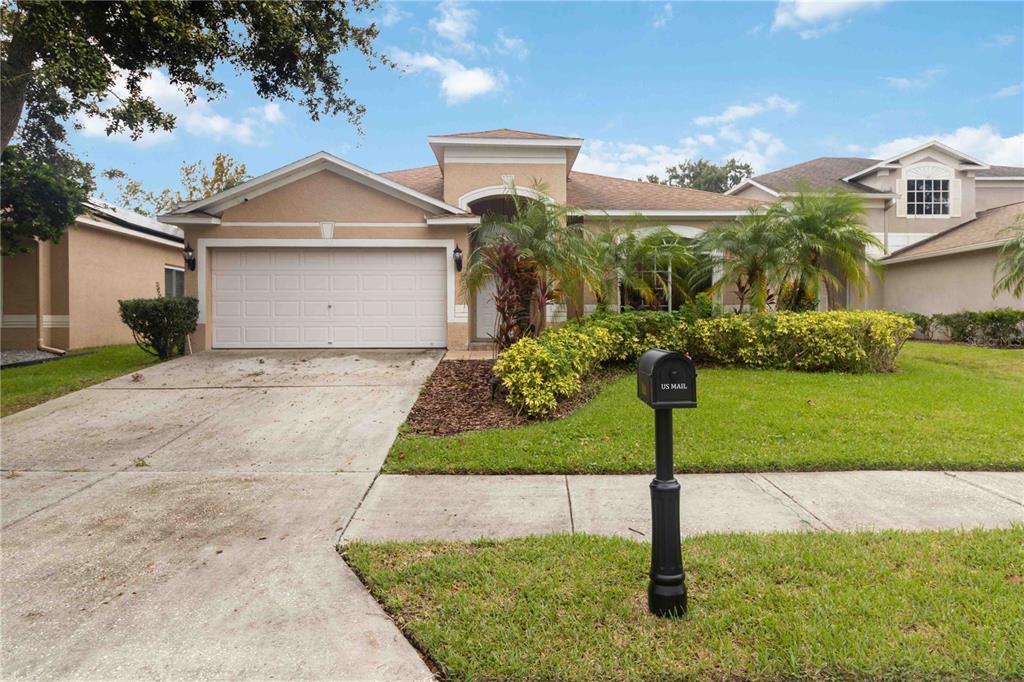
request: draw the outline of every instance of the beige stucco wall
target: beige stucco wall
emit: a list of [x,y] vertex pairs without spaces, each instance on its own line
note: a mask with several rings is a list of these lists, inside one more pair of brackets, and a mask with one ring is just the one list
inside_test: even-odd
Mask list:
[[1024,202],[1024,181],[1007,181],[1003,182],[993,181],[976,182],[976,211],[981,211],[1014,203]]
[[[0,336],[0,347],[5,350],[35,348],[37,342],[34,324],[36,312],[37,273],[36,262],[37,256],[34,252],[2,257],[2,311],[4,324]],[[30,316],[31,322],[21,322]],[[22,324],[31,324],[27,328]]]
[[59,243],[39,242],[34,252],[3,258],[3,325],[0,342],[4,349],[34,349],[41,340],[36,326],[37,312],[43,315],[42,344],[63,349],[69,346],[68,317],[69,288],[67,279],[69,246],[66,233]]
[[559,203],[565,203],[567,194],[565,164],[500,164],[478,163],[446,163],[444,167],[444,201],[458,207],[460,197],[471,191],[485,187],[503,186],[502,175],[513,175],[516,186],[530,188],[538,180],[544,185],[546,194]]
[[948,313],[964,310],[986,310],[1003,307],[1024,309],[1024,302],[1004,292],[992,298],[993,273],[997,260],[997,249],[986,249],[939,257],[890,264],[887,269],[884,290],[884,308],[900,312],[916,312],[925,314]]
[[69,280],[70,348],[79,348],[133,342],[131,332],[120,319],[118,305],[120,299],[157,297],[157,284],[162,294],[164,287],[164,265],[182,266],[181,248],[93,227],[80,225],[66,233],[65,239],[69,246]]

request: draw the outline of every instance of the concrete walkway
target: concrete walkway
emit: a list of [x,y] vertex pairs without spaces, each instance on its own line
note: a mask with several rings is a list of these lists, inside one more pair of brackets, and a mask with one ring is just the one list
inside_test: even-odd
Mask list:
[[[715,532],[886,529],[918,530],[951,528],[1002,527],[1024,523],[1024,473],[974,472],[855,471],[851,472],[682,475],[681,521],[683,535]],[[468,540],[483,537],[506,537],[566,532],[604,534],[644,540],[650,535],[649,475],[610,476],[543,475],[525,476],[428,476],[382,475],[377,479],[343,534],[344,540]]]
[[52,401],[2,419],[0,492],[2,524],[2,602],[0,667],[3,678],[123,680],[156,679],[246,679],[417,680],[432,677],[421,658],[334,550],[340,534],[379,470],[399,427],[438,360],[440,352],[219,351],[178,359]]

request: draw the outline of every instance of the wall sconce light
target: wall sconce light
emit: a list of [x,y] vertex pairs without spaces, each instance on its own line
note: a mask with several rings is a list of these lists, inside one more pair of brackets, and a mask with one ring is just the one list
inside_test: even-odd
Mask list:
[[461,272],[463,268],[463,253],[460,247],[456,245],[453,251],[453,259],[455,268],[457,272]]
[[193,248],[187,243],[186,244],[182,252],[185,263],[189,270],[195,271],[196,267],[196,260]]

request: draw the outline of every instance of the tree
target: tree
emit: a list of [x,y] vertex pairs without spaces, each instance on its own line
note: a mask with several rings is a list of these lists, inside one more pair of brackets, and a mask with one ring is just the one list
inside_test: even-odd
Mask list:
[[[375,0],[258,2],[151,2],[140,0],[115,2],[7,0],[0,8],[0,129],[4,151],[16,137],[27,161],[37,164],[51,164],[50,172],[62,176],[55,186],[72,187],[83,165],[67,149],[66,124],[82,115],[104,120],[107,133],[127,132],[134,140],[147,131],[174,129],[176,118],[144,93],[143,86],[154,69],[162,69],[189,103],[203,94],[211,100],[227,92],[214,70],[226,63],[249,75],[260,98],[295,101],[305,107],[312,119],[343,114],[358,128],[366,109],[346,92],[347,81],[335,55],[351,49],[362,55],[372,69],[379,64],[394,66],[372,46],[379,32],[375,24],[360,26],[355,17],[373,7]],[[3,226],[44,240],[71,223],[56,225],[32,234],[32,230],[49,219],[42,211],[31,215],[23,208],[17,225],[6,219]],[[20,164],[5,174],[2,193],[7,194],[7,182],[25,185],[29,180],[16,178],[28,166]],[[65,157],[61,164],[51,163],[58,153]]]
[[1000,248],[999,257],[994,275],[995,282],[993,290],[993,296],[1004,290],[1019,298],[1024,297],[1024,214],[1019,214],[1016,219],[1015,223],[1001,231],[1011,238]]
[[146,190],[140,182],[129,177],[124,171],[113,168],[103,171],[102,175],[117,184],[118,196],[115,203],[143,215],[154,215],[167,212],[182,202],[194,202],[235,186],[249,179],[246,166],[225,153],[218,153],[208,168],[204,160],[193,163],[182,162],[180,169],[182,190],[165,189],[158,194]]
[[779,306],[799,310],[801,299],[817,300],[823,288],[829,295],[830,308],[834,305],[835,291],[845,283],[863,295],[870,289],[869,271],[881,274],[882,266],[866,255],[869,248],[883,250],[882,242],[863,226],[864,210],[863,200],[853,193],[836,190],[813,190],[806,187],[769,208],[769,218],[777,223],[786,252],[782,275],[788,300],[779,300]]
[[702,158],[695,161],[686,161],[678,165],[666,168],[666,177],[663,181],[656,175],[649,175],[645,178],[647,182],[694,189],[718,193],[723,193],[754,173],[751,164],[741,162],[734,158],[729,158],[722,166]]

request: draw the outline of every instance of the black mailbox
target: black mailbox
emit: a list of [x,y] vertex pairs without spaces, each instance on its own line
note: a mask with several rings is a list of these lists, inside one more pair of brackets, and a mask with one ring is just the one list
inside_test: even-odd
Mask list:
[[651,407],[657,409],[688,408],[696,408],[696,370],[691,360],[681,354],[660,349],[655,349],[644,352],[639,361],[637,371],[637,396]]

